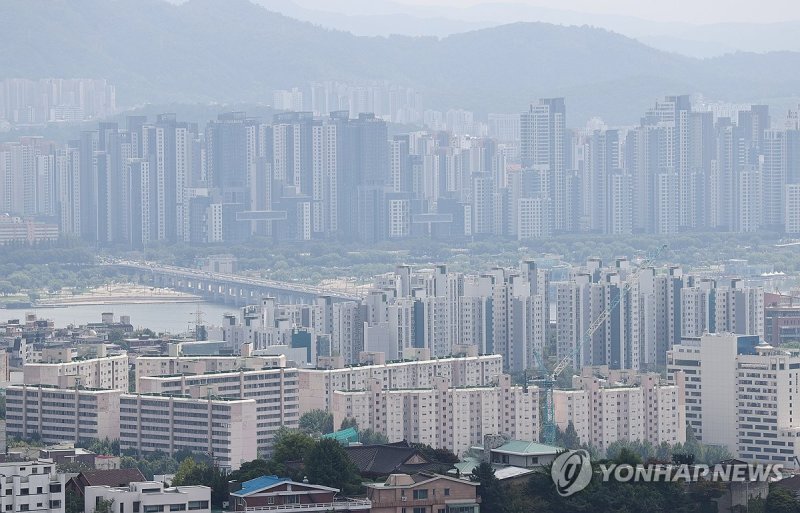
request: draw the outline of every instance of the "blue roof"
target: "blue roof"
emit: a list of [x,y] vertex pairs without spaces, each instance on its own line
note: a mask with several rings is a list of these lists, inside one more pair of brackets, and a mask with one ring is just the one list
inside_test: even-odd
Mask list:
[[281,478],[274,476],[262,476],[242,483],[242,488],[236,492],[232,492],[231,495],[240,496],[245,496],[259,491],[263,489],[285,481],[290,481],[290,478]]

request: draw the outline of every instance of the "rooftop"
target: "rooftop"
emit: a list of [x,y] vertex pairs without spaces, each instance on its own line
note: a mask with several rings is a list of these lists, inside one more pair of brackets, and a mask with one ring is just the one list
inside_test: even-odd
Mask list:
[[242,488],[232,493],[232,495],[239,496],[249,495],[267,487],[283,482],[292,481],[288,478],[282,478],[272,475],[274,476],[262,476],[242,483]]
[[527,455],[531,456],[557,454],[564,451],[564,449],[559,447],[528,441],[512,440],[493,450],[496,452],[507,453],[517,455]]

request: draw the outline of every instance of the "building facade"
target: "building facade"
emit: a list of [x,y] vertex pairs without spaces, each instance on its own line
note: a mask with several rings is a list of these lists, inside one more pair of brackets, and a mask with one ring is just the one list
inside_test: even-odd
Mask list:
[[256,438],[257,421],[256,402],[252,399],[228,399],[220,398],[198,399],[188,397],[140,394],[123,394],[120,399],[120,450],[134,450],[138,455],[161,451],[173,456],[177,451],[189,451],[208,455],[221,468],[236,470],[244,462],[258,458]]

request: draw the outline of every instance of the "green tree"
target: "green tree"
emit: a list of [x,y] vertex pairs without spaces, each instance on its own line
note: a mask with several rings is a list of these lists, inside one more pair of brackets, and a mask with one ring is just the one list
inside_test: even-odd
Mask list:
[[765,503],[765,511],[771,513],[796,513],[800,512],[800,506],[797,500],[789,490],[776,486],[770,490]]
[[578,449],[582,446],[579,437],[572,421],[570,421],[564,431],[557,430],[557,445],[567,449]]
[[478,494],[481,499],[481,504],[480,508],[482,513],[504,513],[508,511],[507,497],[500,482],[495,475],[495,471],[489,463],[485,462],[481,462],[472,472],[471,480],[479,483],[478,490]]
[[243,482],[263,476],[273,474],[274,472],[271,462],[263,459],[254,460],[242,463],[239,469],[230,473],[227,478],[232,481]]
[[307,412],[300,417],[299,422],[299,429],[306,434],[317,436],[333,432],[333,418],[332,414],[324,410],[319,409],[315,409]]
[[340,430],[344,430],[352,427],[353,428],[358,429],[358,425],[355,419],[351,418],[346,418],[344,419],[343,419],[340,426]]
[[228,477],[218,468],[203,462],[198,463],[190,457],[185,459],[180,465],[176,473],[172,483],[175,486],[203,485],[211,488],[212,505],[221,508],[224,502],[228,501],[229,496],[228,483]]
[[425,457],[429,460],[435,462],[453,464],[460,461],[459,457],[447,449],[436,449],[426,444],[414,443],[410,444],[421,453]]
[[316,443],[305,459],[305,475],[311,483],[327,486],[339,489],[343,495],[354,495],[360,492],[361,484],[357,469],[342,447],[337,441],[330,439],[323,439]]
[[292,461],[303,461],[315,445],[315,441],[308,435],[302,432],[285,429],[281,429],[276,434],[273,442],[272,461],[276,463],[283,464]]
[[371,429],[365,429],[359,433],[359,440],[362,444],[367,445],[371,445],[388,444],[389,442],[388,438],[383,433],[377,432]]

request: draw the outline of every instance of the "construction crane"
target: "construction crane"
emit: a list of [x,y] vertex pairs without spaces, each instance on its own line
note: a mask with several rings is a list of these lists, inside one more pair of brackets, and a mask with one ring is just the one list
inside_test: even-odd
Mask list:
[[[604,311],[595,318],[584,334],[579,344],[554,367],[553,371],[541,379],[535,381],[542,391],[544,416],[542,423],[542,437],[545,443],[551,445],[555,442],[556,432],[553,392],[555,383],[560,375],[575,359],[580,353],[582,347],[608,319],[622,300],[630,287],[637,281],[641,273],[652,265],[662,252],[668,247],[665,243],[654,253],[643,261],[636,270],[624,281],[616,298],[606,307]],[[540,366],[544,369],[544,362],[538,355],[534,355]]]

